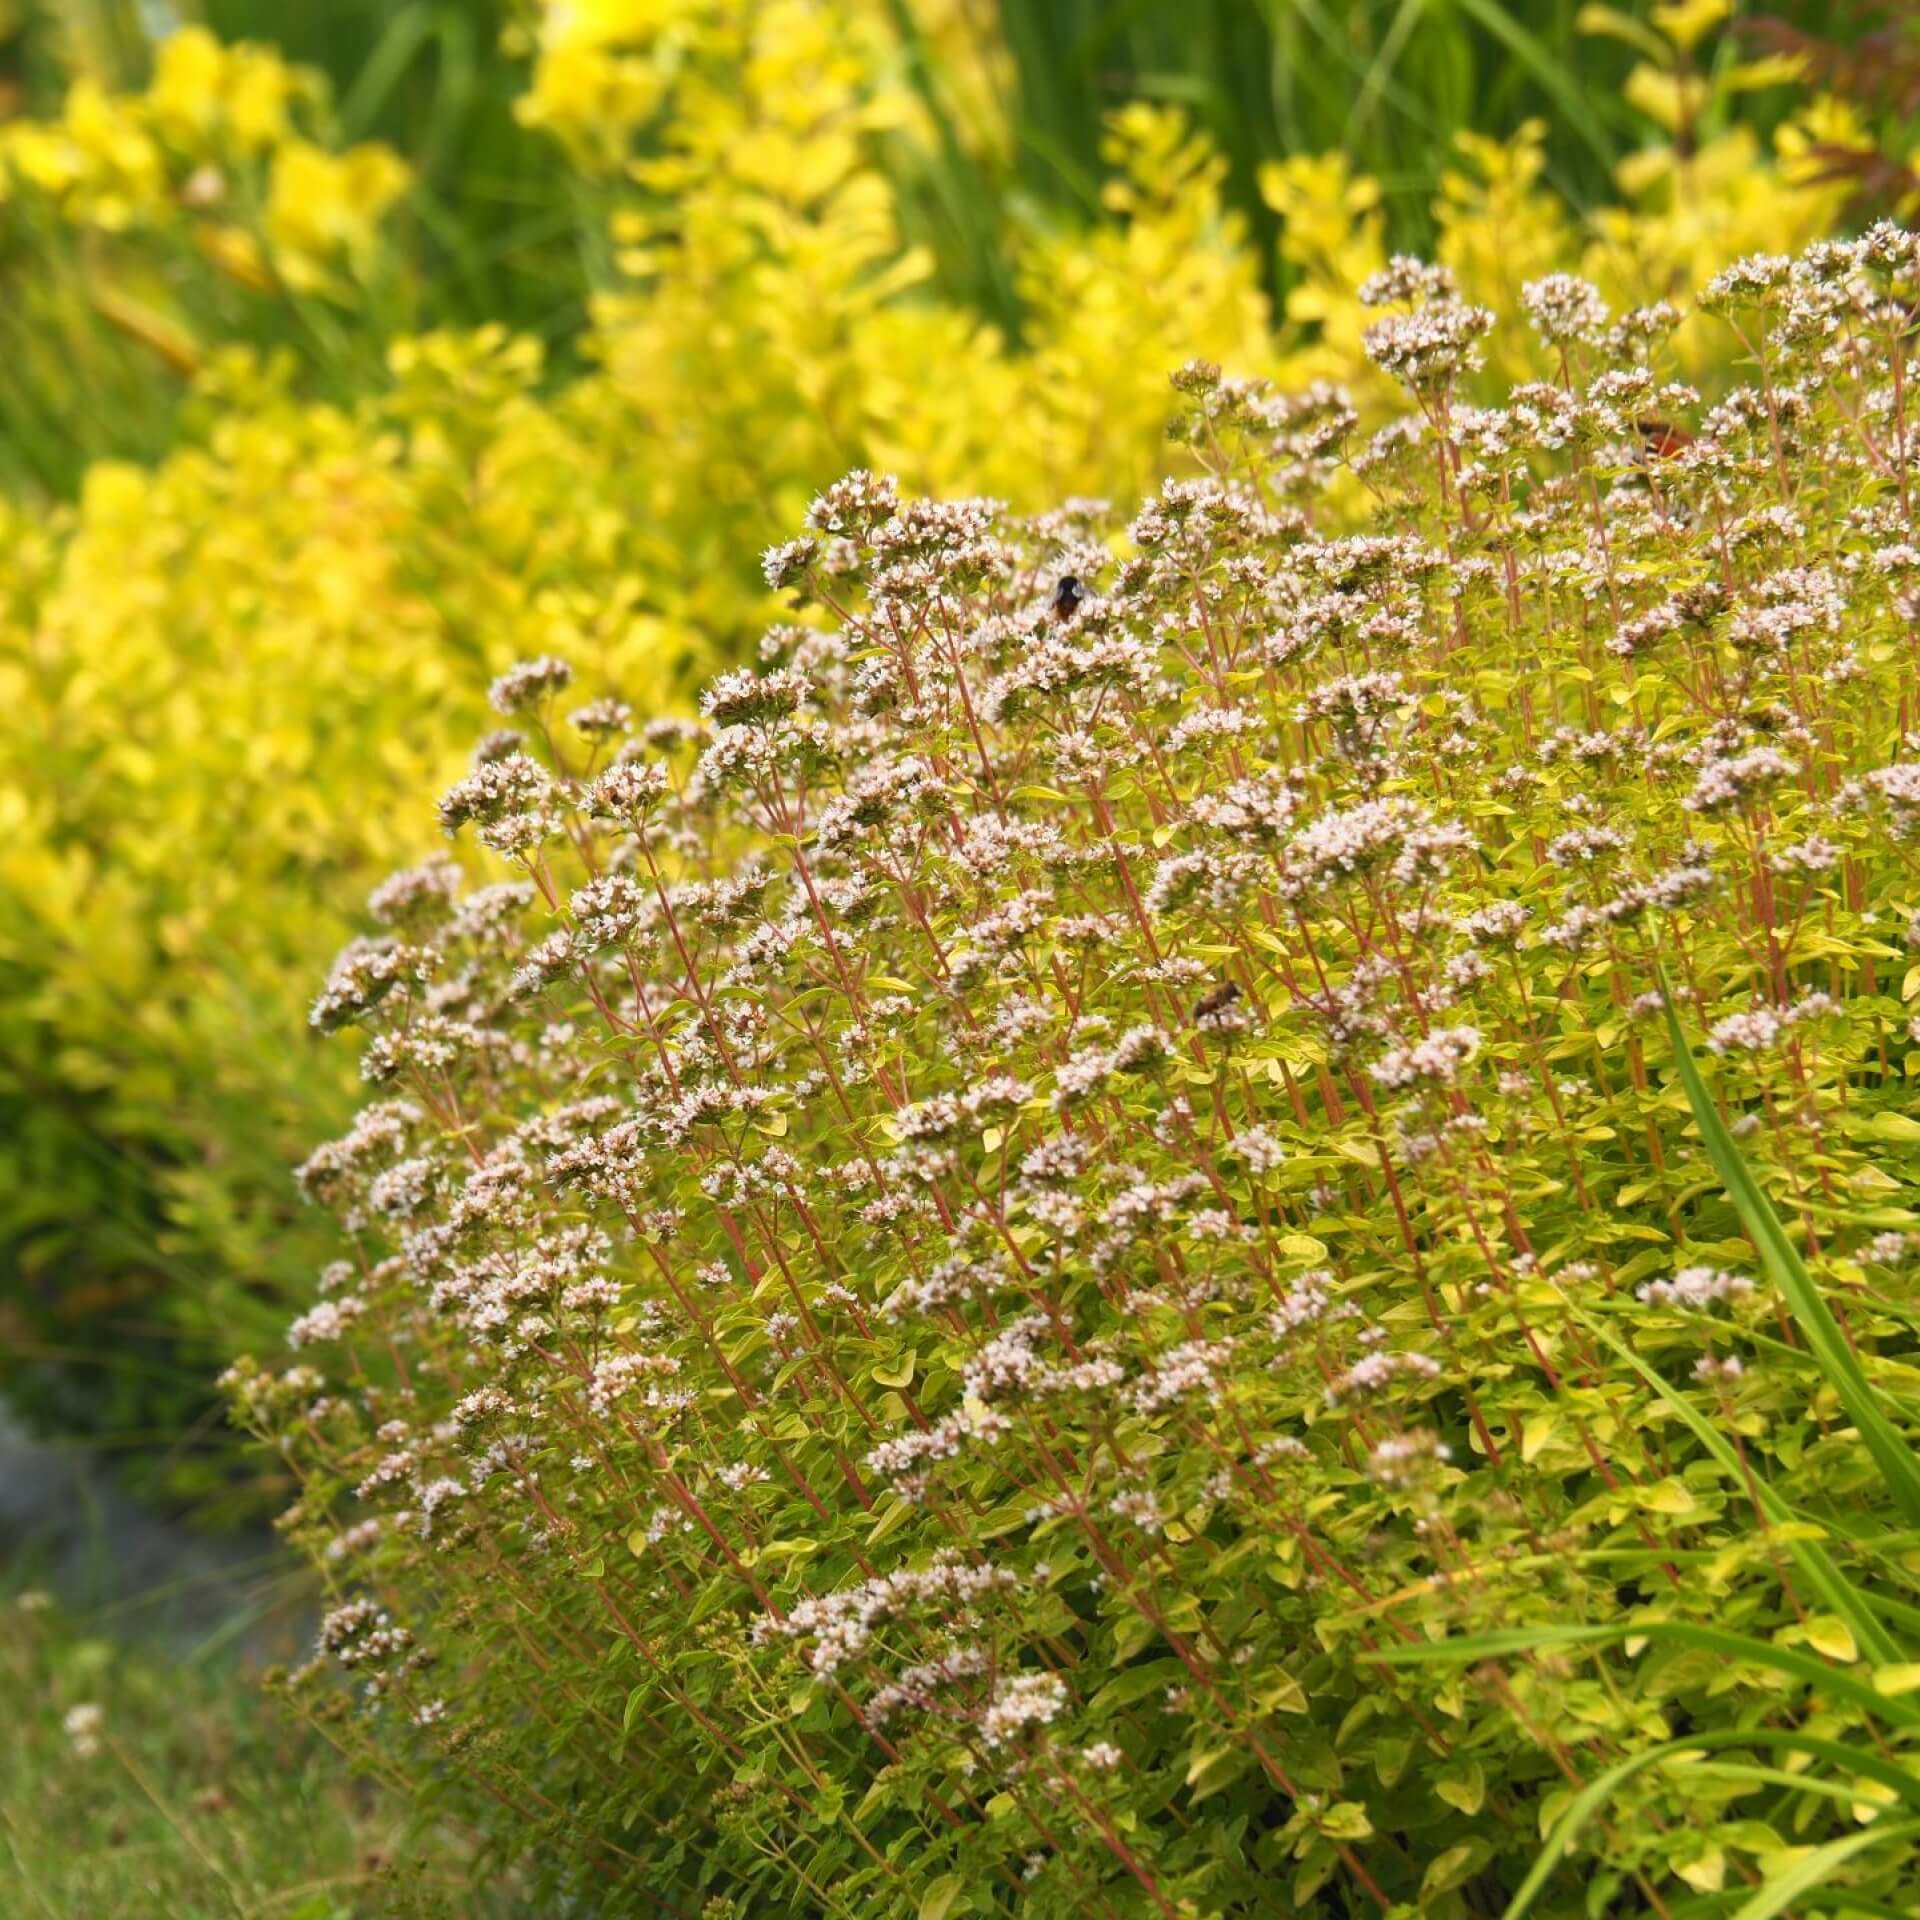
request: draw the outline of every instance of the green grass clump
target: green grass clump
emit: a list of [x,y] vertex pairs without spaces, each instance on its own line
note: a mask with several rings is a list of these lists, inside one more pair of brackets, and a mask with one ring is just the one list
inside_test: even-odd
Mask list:
[[493,682],[500,718],[439,815],[472,852],[397,873],[312,1007],[317,1028],[362,1027],[370,1104],[299,1175],[344,1237],[281,1362],[233,1369],[235,1405],[304,1482],[287,1529],[327,1577],[331,1604],[293,1693],[344,1740],[452,1796],[548,1897],[599,1913],[1477,1917],[1912,1912],[1920,1786],[1920,1120],[1920,736],[1910,339],[1920,241],[1887,228],[1734,264],[1700,298],[1747,377],[1710,403],[1676,375],[1671,306],[1619,313],[1571,274],[1526,284],[1537,377],[1468,401],[1493,320],[1441,269],[1400,257],[1367,282],[1364,352],[1412,406],[1372,434],[1332,385],[1290,395],[1196,362],[1174,376],[1194,477],[1165,481],[1128,521],[1084,500],[1032,517],[849,474],[763,562],[789,613],[687,720],[659,719],[540,655]]
[[461,1849],[448,1836],[418,1833],[404,1803],[346,1775],[329,1744],[258,1697],[256,1679],[224,1658],[195,1658],[109,1638],[57,1607],[45,1591],[30,1588],[0,1597],[0,1696],[8,1726],[0,1751],[0,1910],[12,1920],[147,1920],[377,1920],[486,1913],[485,1893],[468,1886]]

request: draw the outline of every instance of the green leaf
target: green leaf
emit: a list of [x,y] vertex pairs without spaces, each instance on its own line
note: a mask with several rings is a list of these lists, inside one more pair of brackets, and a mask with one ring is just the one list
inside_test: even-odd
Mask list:
[[888,1495],[879,1518],[868,1534],[866,1544],[871,1547],[894,1532],[914,1516],[914,1508],[896,1496]]
[[1340,1802],[1327,1809],[1318,1824],[1320,1830],[1332,1838],[1343,1840],[1358,1840],[1368,1838],[1374,1831],[1366,1806],[1357,1802]]
[[1876,1393],[1766,1197],[1741,1154],[1706,1089],[1679,1022],[1663,967],[1659,974],[1676,1067],[1713,1165],[1757,1250],[1765,1275],[1786,1299],[1822,1369],[1873,1456],[1888,1492],[1910,1521],[1920,1522],[1920,1459],[1882,1411]]
[[769,1540],[759,1551],[755,1559],[755,1565],[786,1559],[797,1559],[809,1557],[818,1550],[818,1542],[808,1537]]
[[923,1892],[918,1907],[917,1920],[946,1920],[964,1891],[965,1884],[962,1876],[956,1873],[947,1873],[929,1883]]
[[1244,1748],[1229,1747],[1217,1750],[1190,1765],[1187,1780],[1191,1789],[1190,1802],[1197,1803],[1222,1790],[1246,1773],[1254,1764],[1252,1757]]
[[1376,1775],[1383,1785],[1392,1786],[1403,1775],[1412,1755],[1414,1741],[1410,1734],[1389,1734],[1376,1739],[1373,1750]]
[[1489,1849],[1484,1841],[1472,1840],[1450,1848],[1436,1856],[1428,1866],[1422,1882],[1422,1900],[1430,1899],[1459,1885],[1479,1869],[1489,1857]]
[[1116,1664],[1126,1664],[1159,1639],[1159,1630],[1154,1623],[1137,1614],[1128,1614],[1115,1624],[1113,1631],[1113,1659]]
[[1145,1663],[1118,1673],[1098,1689],[1090,1702],[1090,1711],[1096,1715],[1133,1704],[1178,1683],[1187,1671],[1177,1659],[1169,1657]]
[[1436,1781],[1434,1790],[1439,1798],[1470,1816],[1478,1813],[1485,1801],[1485,1772],[1479,1761],[1468,1761]]
[[1313,1848],[1305,1857],[1295,1873],[1292,1890],[1294,1905],[1302,1909],[1331,1877],[1339,1863],[1337,1852],[1332,1847],[1321,1845]]

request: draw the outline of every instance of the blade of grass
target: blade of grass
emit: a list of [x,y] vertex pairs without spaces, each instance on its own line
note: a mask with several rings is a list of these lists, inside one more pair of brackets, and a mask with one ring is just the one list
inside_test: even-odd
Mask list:
[[1664,969],[1658,970],[1676,1068],[1711,1161],[1756,1249],[1765,1274],[1786,1300],[1825,1373],[1879,1467],[1888,1492],[1909,1520],[1920,1520],[1920,1459],[1886,1416],[1849,1343],[1794,1248],[1772,1206],[1751,1172],[1707,1091],[1681,1026]]
[[1503,1920],[1521,1920],[1579,1837],[1621,1785],[1643,1771],[1684,1754],[1734,1747],[1751,1747],[1798,1752],[1824,1759],[1860,1777],[1877,1780],[1911,1805],[1920,1808],[1920,1777],[1880,1755],[1811,1735],[1765,1728],[1733,1730],[1683,1737],[1630,1756],[1595,1778],[1570,1802],[1504,1912]]
[[426,46],[443,30],[433,8],[416,1],[391,15],[338,108],[342,133],[349,141],[369,138],[376,122],[405,73]]
[[1556,59],[1536,35],[1495,0],[1453,0],[1460,12],[1481,26],[1492,37],[1499,41],[1558,105],[1565,118],[1566,129],[1582,141],[1610,176],[1618,158],[1617,150],[1596,130],[1593,99],[1575,84],[1564,61]]
[[1879,1898],[1863,1894],[1851,1889],[1847,1889],[1835,1896],[1841,1903],[1833,1909],[1834,1920],[1913,1920],[1911,1908],[1897,1908]]
[[1866,1682],[1818,1658],[1745,1635],[1685,1622],[1646,1620],[1607,1626],[1509,1629],[1421,1644],[1404,1644],[1369,1652],[1365,1659],[1385,1665],[1460,1664],[1495,1655],[1535,1651],[1546,1647],[1603,1646],[1638,1638],[1714,1653],[1728,1660],[1766,1666],[1909,1731],[1920,1732],[1920,1705],[1897,1696],[1883,1695]]
[[1826,1844],[1801,1857],[1778,1876],[1766,1882],[1734,1914],[1731,1920],[1772,1920],[1796,1900],[1822,1886],[1835,1868],[1868,1849],[1897,1840],[1909,1841],[1920,1834],[1920,1823],[1909,1822],[1885,1828],[1876,1825]]
[[[1734,1448],[1689,1401],[1629,1349],[1626,1343],[1584,1314],[1581,1322],[1646,1382],[1649,1388],[1679,1416],[1735,1482],[1749,1489],[1770,1523],[1785,1526],[1803,1518],[1753,1471],[1744,1469]],[[1862,1651],[1878,1665],[1901,1660],[1902,1651],[1872,1611],[1870,1600],[1842,1572],[1818,1543],[1790,1537],[1780,1542],[1810,1588],[1826,1606],[1846,1621]]]
[[[1366,85],[1370,64],[1358,56],[1339,27],[1338,18],[1315,0],[1283,0],[1287,10],[1295,13],[1320,42],[1331,66],[1323,71],[1323,96],[1345,101],[1344,87],[1328,97],[1324,89],[1324,74],[1334,68],[1343,69],[1357,85]],[[1403,86],[1389,72],[1381,76],[1376,87],[1381,100],[1405,116],[1413,126],[1440,142],[1450,133],[1432,116],[1427,101]]]
[[889,15],[905,55],[910,82],[935,128],[942,162],[932,173],[932,187],[970,258],[979,301],[1005,333],[1017,339],[1021,320],[1020,304],[995,226],[992,188],[960,137],[938,78],[938,67],[921,26],[907,0],[890,0]]
[[1860,1801],[1857,1785],[1830,1780],[1781,1768],[1726,1761],[1702,1760],[1689,1766],[1690,1775],[1709,1779],[1783,1788],[1791,1792],[1808,1794],[1851,1807]]
[[1341,146],[1349,151],[1355,146],[1357,134],[1371,116],[1424,9],[1424,0],[1402,0],[1357,93],[1343,129]]

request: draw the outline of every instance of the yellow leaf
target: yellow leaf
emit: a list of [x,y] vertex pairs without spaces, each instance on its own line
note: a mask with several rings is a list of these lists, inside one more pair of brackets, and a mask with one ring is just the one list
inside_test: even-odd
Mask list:
[[1435,1790],[1437,1796],[1468,1816],[1478,1813],[1485,1800],[1485,1774],[1480,1762],[1470,1761],[1462,1768],[1436,1781]]
[[1675,1872],[1692,1887],[1703,1893],[1720,1891],[1724,1883],[1726,1864],[1724,1853],[1715,1846],[1685,1863],[1676,1863]]
[[1852,1795],[1850,1810],[1855,1820],[1863,1825],[1873,1820],[1898,1798],[1894,1788],[1884,1782],[1855,1776],[1850,1784]]
[[1777,86],[1801,84],[1807,76],[1808,63],[1804,56],[1793,54],[1776,54],[1753,60],[1741,62],[1716,72],[1716,81],[1723,90],[1740,91],[1758,91]]
[[1677,1479],[1670,1477],[1654,1483],[1641,1491],[1638,1503],[1647,1511],[1677,1517],[1694,1515],[1700,1511],[1691,1493],[1683,1483]]
[[1300,1681],[1282,1670],[1258,1697],[1258,1704],[1263,1712],[1305,1713],[1310,1703]]
[[1662,0],[1652,8],[1653,23],[1677,48],[1690,52],[1710,31],[1728,18],[1732,10],[1732,0]]
[[1844,1621],[1833,1615],[1815,1615],[1806,1622],[1805,1631],[1806,1640],[1820,1652],[1837,1661],[1849,1664],[1858,1657],[1857,1644],[1851,1631]]
[[1678,131],[1683,123],[1697,119],[1706,102],[1707,90],[1704,81],[1693,75],[1682,76],[1664,72],[1644,62],[1634,69],[1623,88],[1623,98],[1670,133]]
[[1599,3],[1581,5],[1575,16],[1576,30],[1583,34],[1620,40],[1633,47],[1649,58],[1663,63],[1671,59],[1670,49],[1644,23],[1615,7]]

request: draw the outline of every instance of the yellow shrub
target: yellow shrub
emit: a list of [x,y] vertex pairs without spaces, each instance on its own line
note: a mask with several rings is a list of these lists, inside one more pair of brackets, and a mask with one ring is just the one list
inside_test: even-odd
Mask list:
[[264,177],[264,216],[254,237],[288,285],[306,292],[321,286],[332,264],[367,265],[382,217],[407,186],[407,169],[389,149],[370,143],[336,154],[316,146],[299,131],[300,110],[319,104],[319,83],[267,49],[244,44],[225,47],[203,28],[188,27],[168,37],[157,53],[151,84],[139,95],[111,96],[91,77],[76,81],[56,122],[21,121],[0,128],[0,192],[21,183],[50,198],[61,217],[75,226],[113,233],[188,225],[215,239],[205,250],[219,263],[223,223],[259,201]]
[[[1653,55],[1636,68],[1630,90],[1666,138],[1628,156],[1618,169],[1619,204],[1578,219],[1544,183],[1546,127],[1531,120],[1506,142],[1465,131],[1435,201],[1436,258],[1452,272],[1465,299],[1493,310],[1497,323],[1486,343],[1487,381],[1497,388],[1539,372],[1538,353],[1519,307],[1524,283],[1556,271],[1576,272],[1596,283],[1617,310],[1681,296],[1747,252],[1790,252],[1831,231],[1849,196],[1845,184],[1821,179],[1815,151],[1826,144],[1859,146],[1865,138],[1848,108],[1835,100],[1815,99],[1778,129],[1770,156],[1744,124],[1703,139],[1698,127],[1718,88],[1728,95],[1792,77],[1778,62],[1736,63],[1716,70],[1710,82],[1693,71],[1696,47],[1729,12],[1722,0],[1656,6],[1648,27],[1596,6],[1582,10],[1589,31],[1618,35]],[[1259,177],[1263,198],[1286,222],[1279,249],[1295,277],[1285,315],[1303,334],[1283,363],[1287,377],[1344,379],[1364,398],[1383,403],[1388,391],[1363,357],[1360,337],[1371,316],[1356,295],[1363,280],[1386,263],[1385,223],[1375,183],[1354,176],[1341,155],[1297,156],[1268,164]],[[1710,376],[1727,336],[1690,316],[1674,339],[1680,361],[1695,379]]]

